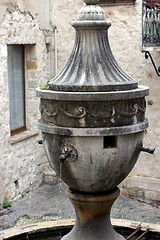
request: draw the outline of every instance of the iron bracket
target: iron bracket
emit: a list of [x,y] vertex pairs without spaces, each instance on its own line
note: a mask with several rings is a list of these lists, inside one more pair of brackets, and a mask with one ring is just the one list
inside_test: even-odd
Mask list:
[[145,51],[145,59],[149,59],[147,58],[150,57],[151,61],[156,72],[159,77],[160,77],[160,67],[157,68],[152,57],[150,52],[149,51]]

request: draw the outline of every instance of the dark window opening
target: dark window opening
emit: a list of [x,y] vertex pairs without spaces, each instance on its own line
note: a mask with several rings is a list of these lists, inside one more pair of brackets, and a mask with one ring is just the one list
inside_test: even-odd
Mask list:
[[110,5],[122,5],[131,4],[135,4],[135,0],[99,0],[99,4]]
[[116,148],[117,146],[117,136],[104,136],[103,139],[103,146],[104,150],[106,148]]

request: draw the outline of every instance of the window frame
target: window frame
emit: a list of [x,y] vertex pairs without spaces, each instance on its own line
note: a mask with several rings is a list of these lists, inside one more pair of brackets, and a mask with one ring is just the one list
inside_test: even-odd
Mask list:
[[[15,46],[21,46],[22,48],[22,67],[23,65],[22,69],[21,67],[22,73],[23,82],[22,80],[23,90],[23,124],[24,122],[23,126],[17,127],[19,128],[11,129],[11,121],[10,124],[10,133],[12,137],[14,135],[20,133],[27,130],[26,123],[26,87],[25,70],[25,45],[21,44],[8,44],[7,47],[10,46],[14,47]],[[9,99],[10,97],[10,88],[9,90]],[[11,113],[11,109],[9,109],[10,113]],[[9,70],[9,65],[8,67],[8,72]],[[8,81],[10,80],[8,76]],[[10,120],[11,118],[11,114],[10,115]],[[9,107],[11,107],[10,104]],[[8,74],[9,76],[9,71]]]

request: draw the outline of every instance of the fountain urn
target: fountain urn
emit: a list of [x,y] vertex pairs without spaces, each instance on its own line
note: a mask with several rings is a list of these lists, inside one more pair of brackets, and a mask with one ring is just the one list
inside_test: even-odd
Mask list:
[[148,125],[148,121],[145,117],[145,112],[146,106],[145,97],[149,92],[148,87],[138,85],[138,82],[124,73],[117,63],[112,53],[108,40],[108,30],[111,24],[96,0],[85,0],[85,4],[80,11],[77,19],[72,24],[76,31],[76,38],[72,53],[66,65],[62,71],[49,82],[49,90],[38,88],[37,95],[40,99],[40,104],[41,118],[38,122],[38,127],[42,132],[44,149],[53,168],[70,189],[68,195],[76,210],[76,222],[72,231],[62,239],[67,240],[122,240],[124,238],[115,232],[110,222],[110,210],[113,203],[119,195],[119,190],[117,187],[127,176],[135,164],[137,160],[141,150],[146,150],[143,146],[143,134]]

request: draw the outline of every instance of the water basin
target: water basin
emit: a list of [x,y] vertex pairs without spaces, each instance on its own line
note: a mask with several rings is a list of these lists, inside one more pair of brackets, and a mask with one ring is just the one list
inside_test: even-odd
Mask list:
[[[71,230],[74,224],[74,220],[60,220],[58,221],[44,222],[40,223],[36,223],[31,225],[18,227],[2,231],[0,231],[0,240],[59,240]],[[116,231],[120,234],[124,236],[126,240],[160,240],[160,225],[144,223],[141,223],[133,221],[118,219],[120,220],[114,219],[112,219],[112,223]]]
[[[155,233],[148,231],[146,234],[145,231],[141,231],[141,230],[136,233],[133,233],[136,231],[134,230],[129,228],[119,227],[115,227],[115,230],[120,234],[125,237],[125,239],[131,240],[135,240],[139,239],[144,240],[160,240],[160,235],[159,233]],[[59,240],[71,230],[72,229],[67,229],[69,230],[63,230],[56,231],[58,230],[47,232],[46,234],[45,232],[37,233],[29,234],[31,235],[25,234],[24,238],[22,235],[19,239],[19,237],[12,237],[8,239],[13,240]],[[131,234],[135,234],[132,237]]]

